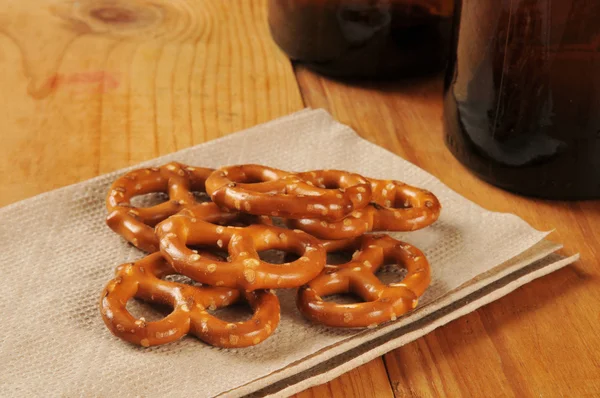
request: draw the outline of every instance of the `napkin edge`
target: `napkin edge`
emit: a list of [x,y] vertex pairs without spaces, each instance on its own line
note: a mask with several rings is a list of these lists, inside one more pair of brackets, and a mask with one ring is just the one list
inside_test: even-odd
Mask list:
[[[324,373],[317,374],[272,394],[265,395],[262,397],[275,398],[286,397],[312,387],[326,383],[353,369],[430,333],[436,329],[448,323],[464,316],[511,293],[526,284],[558,270],[579,260],[580,255],[576,254],[569,257],[564,257],[557,254],[551,254],[538,262],[553,256],[559,257],[556,261],[524,274],[498,288],[493,290],[479,298],[468,302],[464,305],[434,320],[423,328],[418,329],[390,340],[384,344],[376,346]],[[505,279],[509,279],[514,275],[512,274],[491,284],[501,283]],[[441,308],[432,315],[443,311],[447,308]],[[480,290],[485,290],[492,285],[487,285]],[[451,302],[448,307],[456,304]],[[467,295],[463,300],[469,300]],[[480,291],[472,293],[477,295]]]

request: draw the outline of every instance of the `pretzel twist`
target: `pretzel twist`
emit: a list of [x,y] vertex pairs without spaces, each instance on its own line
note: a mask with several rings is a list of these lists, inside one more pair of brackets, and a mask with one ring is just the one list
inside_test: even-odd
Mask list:
[[[204,192],[206,180],[213,170],[208,168],[193,167],[174,162],[159,167],[155,167],[131,171],[118,179],[113,183],[106,199],[106,206],[109,213],[106,222],[109,227],[139,249],[149,252],[154,252],[158,250],[158,241],[154,233],[154,226],[165,219],[185,208],[191,207],[198,204],[192,192],[197,191]],[[131,205],[131,199],[135,196],[157,192],[168,193],[169,201],[151,207],[143,208],[137,208]]]
[[[325,242],[327,252],[357,250],[350,262],[339,265],[327,265],[320,275],[298,290],[297,305],[303,315],[314,322],[334,327],[374,327],[384,322],[391,321],[416,307],[418,300],[430,283],[430,268],[428,262],[422,252],[413,246],[396,240],[386,235],[365,235],[353,240]],[[384,264],[391,260],[407,269],[408,273],[401,282],[385,285],[375,276],[375,272]],[[365,302],[354,304],[341,304],[323,301],[323,296],[352,292],[362,298]]]
[[[160,250],[176,271],[196,281],[216,286],[224,286],[252,291],[257,289],[286,288],[298,287],[316,277],[322,270],[326,261],[326,251],[317,239],[299,230],[294,231],[267,225],[252,225],[245,227],[233,227],[219,226],[203,221],[206,211],[211,212],[211,203],[184,210],[164,221],[155,228],[160,241]],[[262,261],[257,252],[275,249],[294,252],[301,257],[291,263],[273,264]],[[227,250],[229,255],[228,261],[218,261],[204,256],[189,248],[188,245],[214,248]]]
[[341,221],[331,223],[318,219],[295,219],[286,221],[290,227],[303,230],[318,238],[330,240],[353,238],[372,231],[412,231],[426,227],[438,220],[441,208],[439,200],[431,192],[396,181],[369,179],[371,186],[372,198],[370,204],[363,209],[354,211]]
[[[371,200],[371,186],[362,176],[342,171],[330,170],[296,174],[260,165],[240,165],[221,168],[212,173],[206,181],[206,188],[213,201],[221,206],[257,215],[268,215],[294,219],[301,218],[318,218],[331,221],[340,220],[354,210],[364,208]],[[304,179],[309,175],[312,180]]]
[[[200,287],[167,281],[160,279],[177,272],[163,259],[160,253],[154,253],[132,264],[125,264],[118,267],[115,278],[108,283],[103,292],[100,302],[101,315],[106,325],[113,334],[128,342],[146,347],[164,344],[177,340],[189,333],[214,346],[233,348],[255,345],[269,337],[278,325],[280,314],[280,306],[276,295],[269,291],[258,291],[242,293],[238,290],[220,287]],[[139,298],[148,302],[167,305],[173,308],[172,312],[161,320],[148,322],[143,318],[135,319],[125,307],[130,298]],[[223,321],[206,311],[221,308],[240,300],[245,299],[254,311],[253,317],[248,321],[232,323]]]

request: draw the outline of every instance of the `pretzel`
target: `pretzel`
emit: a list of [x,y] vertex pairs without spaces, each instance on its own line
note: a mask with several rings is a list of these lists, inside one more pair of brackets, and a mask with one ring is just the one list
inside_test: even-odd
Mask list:
[[[294,231],[267,225],[251,225],[243,228],[219,226],[202,221],[207,206],[197,206],[192,209],[186,209],[164,221],[155,228],[160,241],[160,250],[176,271],[196,281],[216,286],[224,286],[243,289],[249,291],[259,289],[298,287],[316,277],[322,270],[326,261],[326,251],[317,239],[299,230]],[[257,252],[276,249],[294,252],[301,257],[291,263],[273,264],[261,261]],[[217,261],[207,258],[187,247],[189,245],[227,249],[230,256],[227,261]]]
[[[242,293],[234,289],[219,287],[201,287],[161,280],[164,276],[175,274],[175,270],[164,259],[160,253],[154,253],[132,264],[123,264],[117,268],[116,277],[108,283],[103,292],[100,302],[101,315],[106,325],[114,335],[131,343],[146,347],[164,344],[175,341],[190,333],[207,343],[215,346],[231,348],[245,347],[258,344],[271,335],[277,326],[280,318],[280,306],[276,295],[270,291],[258,291]],[[143,318],[135,319],[126,308],[127,301],[134,297],[153,303],[164,304],[173,308],[172,312],[161,320],[148,322]],[[233,323],[224,321],[212,315],[207,311],[221,308],[245,298],[255,313],[250,320]]]
[[[343,250],[357,250],[349,262],[339,265],[327,265],[320,275],[298,291],[297,304],[302,314],[312,321],[329,326],[351,328],[366,327],[373,328],[384,322],[395,320],[401,315],[415,308],[418,300],[430,283],[430,268],[428,262],[422,252],[413,246],[396,240],[386,235],[366,235],[352,240],[327,242],[324,244],[328,252]],[[393,261],[405,267],[408,272],[406,276],[401,282],[385,285],[375,276],[375,272],[388,261]],[[362,298],[365,302],[354,304],[341,304],[323,301],[322,296],[352,292]]]
[[318,238],[328,240],[353,238],[372,231],[412,231],[426,227],[436,221],[440,215],[441,206],[436,196],[427,191],[396,181],[368,179],[371,183],[372,201],[367,207],[361,210],[356,210],[341,221],[331,223],[318,219],[287,220],[288,226],[303,230]]
[[[257,215],[268,215],[294,219],[301,218],[318,218],[331,221],[340,220],[354,210],[363,208],[368,204],[371,198],[370,184],[360,175],[334,170],[295,174],[260,165],[240,165],[221,168],[212,173],[206,181],[206,188],[213,201],[221,206]],[[323,183],[318,188],[313,181],[305,180],[305,175]]]
[[[109,227],[135,246],[147,252],[153,252],[158,250],[158,241],[154,233],[154,226],[168,217],[184,209],[197,204],[192,191],[205,191],[205,180],[213,170],[212,169],[187,166],[174,162],[162,166],[136,170],[129,172],[115,181],[112,185],[106,200],[106,205],[109,212],[106,222]],[[169,194],[169,201],[147,208],[137,208],[131,205],[131,197],[154,192],[164,192]]]

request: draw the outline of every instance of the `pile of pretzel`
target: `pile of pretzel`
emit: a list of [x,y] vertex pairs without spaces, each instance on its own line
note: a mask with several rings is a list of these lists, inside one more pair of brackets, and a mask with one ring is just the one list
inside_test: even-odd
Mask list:
[[[211,345],[230,348],[256,345],[270,336],[279,324],[281,307],[274,289],[297,288],[297,305],[301,313],[311,321],[332,327],[373,328],[412,310],[430,282],[429,264],[422,252],[415,247],[385,235],[368,233],[375,231],[411,231],[425,227],[437,220],[440,210],[439,201],[432,193],[397,181],[375,180],[344,171],[328,170],[294,173],[257,165],[242,165],[226,167],[216,170],[170,163],[161,167],[141,169],[127,173],[113,183],[106,199],[108,226],[133,245],[150,254],[141,260],[117,267],[115,278],[108,283],[101,296],[100,309],[104,322],[113,334],[129,342],[146,347],[172,342],[189,333]],[[136,318],[125,308],[132,297],[172,308],[171,313],[159,321],[147,321],[142,317]],[[216,310],[244,300],[253,310],[253,318],[240,322],[227,322],[217,317]],[[381,266],[390,262],[407,269],[407,274],[401,282],[384,285],[375,274]],[[168,201],[152,207],[134,207],[131,201],[134,196],[158,192],[168,193]],[[258,253],[271,248],[291,253],[281,265],[262,261]],[[327,296],[348,293],[359,296],[365,302],[344,304],[323,300]],[[353,252],[351,260],[343,264],[327,264],[327,253]],[[163,279],[172,274],[185,276],[198,283],[192,285]],[[199,202],[194,192],[206,192],[212,201]],[[284,219],[286,227],[274,226],[273,217]]]

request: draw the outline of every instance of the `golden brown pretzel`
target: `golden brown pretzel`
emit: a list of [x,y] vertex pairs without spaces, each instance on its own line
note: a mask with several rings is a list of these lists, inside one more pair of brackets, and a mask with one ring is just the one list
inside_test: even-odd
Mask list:
[[413,231],[428,226],[437,220],[440,214],[441,206],[436,196],[428,191],[408,185],[398,181],[367,179],[371,182],[372,201],[366,208],[352,212],[349,216],[340,221],[331,223],[317,219],[288,220],[288,225],[292,228],[297,228],[305,231],[321,239],[345,239],[359,236],[367,232],[376,231]]
[[[418,300],[430,283],[430,268],[427,260],[421,251],[411,245],[396,240],[386,235],[364,235],[353,240],[325,242],[327,252],[357,250],[350,262],[339,265],[328,265],[320,275],[298,291],[297,304],[302,314],[314,322],[334,327],[374,327],[384,322],[391,321],[416,307]],[[390,261],[400,264],[406,268],[408,272],[406,276],[401,282],[385,285],[375,276],[375,272],[384,264]],[[323,296],[352,292],[362,298],[365,302],[354,304],[341,304],[323,301]]]
[[[206,181],[206,188],[213,201],[223,207],[257,215],[267,215],[288,218],[317,218],[333,221],[340,220],[354,210],[364,208],[369,202],[371,198],[370,184],[360,175],[339,171],[320,171],[296,174],[260,165],[240,165],[221,168],[212,173]],[[308,176],[324,183],[320,187],[311,181],[305,180],[302,176]]]
[[[147,252],[153,252],[158,250],[158,241],[154,233],[154,226],[168,217],[183,209],[197,204],[192,191],[205,191],[205,181],[213,170],[206,168],[186,166],[175,162],[172,162],[163,166],[134,170],[117,179],[112,185],[106,200],[106,205],[109,212],[106,222],[108,226],[138,248]],[[131,197],[154,192],[164,192],[169,194],[169,201],[147,208],[137,208],[131,205]]]
[[[272,292],[263,290],[243,293],[234,289],[219,287],[201,287],[161,280],[164,276],[175,274],[175,270],[164,259],[160,253],[154,253],[132,264],[125,264],[118,267],[115,278],[108,283],[103,292],[100,302],[100,307],[103,320],[113,334],[128,342],[146,347],[163,344],[174,341],[190,333],[207,343],[215,346],[232,348],[256,345],[271,335],[277,326],[280,318],[280,306],[276,295]],[[147,321],[143,318],[135,319],[126,308],[127,301],[135,297],[146,301],[170,306],[174,310],[160,321]],[[250,320],[240,322],[225,322],[206,311],[224,307],[237,301],[244,297],[255,312]]]
[[[159,224],[155,229],[160,241],[160,250],[176,271],[196,281],[216,286],[225,286],[248,290],[297,287],[311,280],[321,272],[326,262],[326,251],[317,239],[299,230],[294,231],[267,225],[252,225],[243,228],[218,226],[203,221],[206,205],[184,210]],[[302,257],[293,262],[282,264],[273,264],[262,261],[257,252],[276,249],[294,252]],[[192,250],[187,245],[217,248],[229,251],[229,261],[215,261]]]

